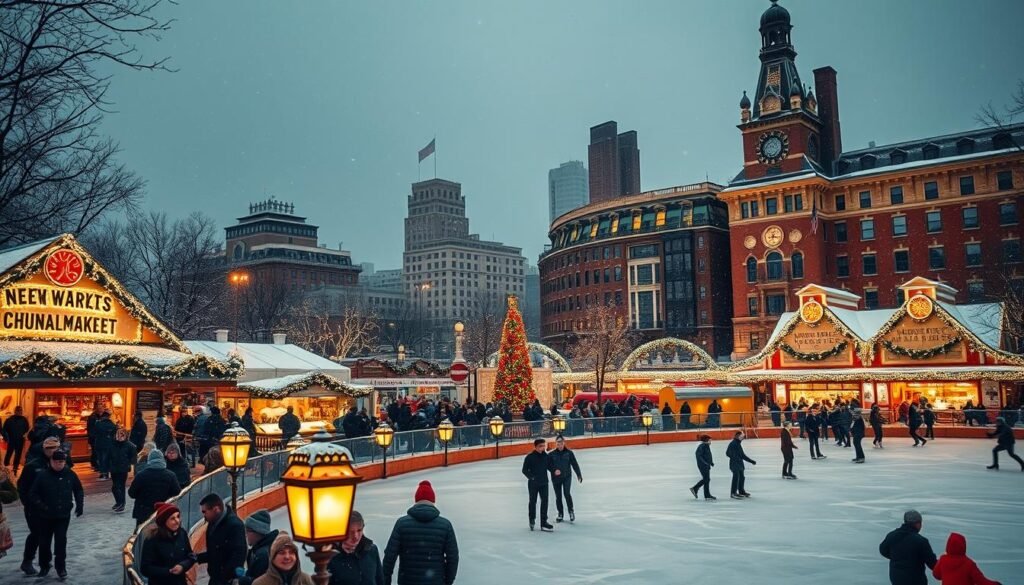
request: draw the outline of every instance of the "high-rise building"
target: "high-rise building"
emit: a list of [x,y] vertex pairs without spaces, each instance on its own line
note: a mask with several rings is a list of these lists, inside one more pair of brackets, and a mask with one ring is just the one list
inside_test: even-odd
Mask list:
[[254,279],[279,283],[296,292],[327,285],[356,286],[361,268],[352,263],[350,251],[332,249],[318,242],[318,226],[306,223],[306,218],[295,215],[295,205],[272,198],[249,205],[249,214],[239,218],[237,224],[226,228],[226,257],[229,267],[246,267]]
[[536,341],[541,339],[541,316],[540,293],[540,274],[537,266],[527,266],[525,278],[525,289],[520,306],[528,339]]
[[641,191],[639,147],[636,130],[618,134],[616,121],[609,121],[590,128],[591,141],[588,149],[589,173],[589,201],[593,203],[617,198],[623,195],[637,194]]
[[405,247],[403,258],[403,277],[406,297],[417,319],[427,319],[431,328],[428,351],[436,357],[447,355],[451,328],[455,321],[471,319],[487,311],[503,313],[506,294],[523,295],[526,263],[520,248],[508,246],[502,243],[481,240],[479,235],[469,233],[469,221],[465,214],[465,200],[461,192],[461,184],[441,179],[432,179],[412,184],[412,192],[408,198],[409,216],[406,220]]
[[836,72],[830,66],[814,70],[814,89],[803,86],[796,66],[790,13],[775,1],[760,17],[760,70],[753,100],[744,93],[739,105],[744,158],[743,169],[718,196],[729,205],[732,268],[734,356],[740,359],[760,352],[774,332],[782,314],[800,307],[797,291],[812,283],[838,291],[861,310],[896,308],[905,302],[902,284],[916,276],[943,283],[957,303],[974,303],[1004,298],[1009,290],[1024,294],[1024,261],[1020,227],[1024,220],[1024,155],[1017,145],[1024,144],[1024,125],[987,128],[954,134],[923,137],[888,145],[843,152],[840,130]]
[[587,204],[589,196],[588,186],[589,182],[588,172],[582,161],[570,161],[561,164],[559,168],[549,170],[549,223],[554,222],[555,218],[567,212]]

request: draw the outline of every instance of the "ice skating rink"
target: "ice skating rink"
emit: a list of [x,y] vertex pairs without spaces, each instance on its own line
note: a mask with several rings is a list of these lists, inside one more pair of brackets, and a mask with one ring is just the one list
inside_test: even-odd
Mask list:
[[[1024,582],[1024,473],[1003,453],[1000,472],[986,471],[994,441],[942,439],[914,449],[909,438],[890,436],[884,450],[872,449],[866,438],[866,464],[852,464],[853,450],[822,444],[827,460],[811,461],[804,440],[797,439],[796,481],[782,480],[779,439],[745,440],[745,451],[759,463],[747,471],[748,500],[730,500],[726,441],[713,442],[712,494],[720,498],[715,502],[695,501],[687,489],[699,478],[694,461],[696,442],[577,451],[585,482],[573,485],[577,522],[557,524],[554,533],[529,532],[527,523],[527,492],[519,456],[410,474],[364,484],[357,489],[356,507],[367,519],[365,534],[379,545],[382,554],[394,522],[411,505],[417,482],[428,478],[435,488],[439,510],[455,524],[461,556],[457,583],[501,585],[526,583],[563,584],[699,583],[772,585],[802,582],[886,585],[888,563],[878,555],[878,545],[888,531],[900,525],[904,510],[914,507],[924,515],[923,532],[939,556],[951,530],[966,535],[969,552],[989,578],[1008,584]],[[284,509],[274,512],[274,527],[288,529]],[[552,524],[556,515],[553,494],[549,505]]]

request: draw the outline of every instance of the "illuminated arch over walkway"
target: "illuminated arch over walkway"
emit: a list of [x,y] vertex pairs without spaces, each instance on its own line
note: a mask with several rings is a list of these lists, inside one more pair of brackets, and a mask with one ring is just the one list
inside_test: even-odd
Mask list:
[[686,340],[675,338],[665,338],[649,342],[639,346],[631,352],[623,362],[619,371],[624,372],[631,370],[631,365],[638,360],[653,353],[681,348],[690,353],[709,370],[721,370],[722,368],[704,349]]
[[[540,343],[528,342],[527,347],[528,352],[533,353],[539,353],[549,358],[563,370],[563,373],[572,373],[572,370],[567,360],[558,352],[546,345]],[[498,352],[494,352],[487,358],[486,363],[489,364],[493,362],[496,363],[498,358]]]

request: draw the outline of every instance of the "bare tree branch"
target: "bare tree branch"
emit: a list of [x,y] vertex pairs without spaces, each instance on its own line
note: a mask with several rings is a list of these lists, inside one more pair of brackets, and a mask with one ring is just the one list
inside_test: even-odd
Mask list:
[[600,403],[606,372],[615,371],[632,349],[635,343],[634,336],[627,320],[621,316],[613,305],[594,305],[584,311],[582,330],[577,332],[574,340],[570,343],[568,351],[574,371],[583,371],[590,370],[595,371],[597,399]]

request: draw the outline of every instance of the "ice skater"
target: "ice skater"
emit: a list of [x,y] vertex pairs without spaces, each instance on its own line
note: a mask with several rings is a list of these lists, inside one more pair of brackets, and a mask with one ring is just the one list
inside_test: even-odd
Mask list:
[[782,471],[782,478],[794,480],[798,478],[793,473],[794,449],[798,448],[794,443],[791,433],[791,423],[786,421],[780,434],[781,440],[781,449],[784,461]]
[[1007,424],[1004,417],[998,417],[996,420],[996,427],[994,431],[987,433],[989,437],[997,437],[997,446],[992,450],[993,462],[987,469],[999,470],[998,457],[999,451],[1004,451],[1021,466],[1021,471],[1024,472],[1024,461],[1014,453],[1015,438],[1013,433],[1013,429]]
[[926,430],[925,438],[931,440],[935,440],[934,432],[935,416],[931,403],[925,403],[923,407],[923,420]]
[[869,416],[869,421],[874,433],[873,446],[877,448],[883,448],[882,444],[883,438],[883,419],[878,404],[873,404]]
[[551,478],[556,498],[556,506],[558,513],[556,521],[560,523],[564,521],[563,494],[567,506],[570,522],[575,522],[574,506],[571,491],[572,476],[574,471],[579,483],[583,481],[580,467],[573,451],[566,447],[565,438],[559,434],[556,438],[556,449],[547,454],[550,461]]
[[927,440],[918,434],[918,430],[922,424],[922,418],[920,412],[914,403],[910,403],[908,409],[908,416],[909,436],[915,440],[913,447],[924,446],[927,442]]
[[711,439],[709,435],[705,434],[700,436],[700,443],[696,450],[696,462],[702,479],[689,489],[692,495],[697,499],[697,490],[703,486],[704,500],[714,500],[718,499],[710,494],[710,469],[714,466],[713,457],[710,447]]
[[738,431],[734,434],[734,438],[730,443],[727,448],[726,454],[730,461],[729,466],[732,473],[731,498],[736,499],[741,499],[748,498],[752,495],[745,490],[745,469],[744,462],[748,462],[753,465],[756,465],[756,461],[746,456],[741,444],[745,436],[742,431]]
[[861,408],[852,408],[852,424],[850,430],[853,440],[853,445],[855,449],[855,457],[852,461],[855,463],[865,463],[865,455],[862,446],[862,441],[865,435],[865,423],[863,418]]
[[812,410],[808,412],[805,422],[805,427],[809,444],[809,449],[812,459],[823,459],[827,457],[821,453],[819,441],[819,427],[827,424],[827,421],[824,420]]
[[554,526],[548,523],[548,503],[549,499],[548,484],[548,473],[551,462],[546,451],[546,440],[542,438],[534,439],[534,449],[524,459],[522,470],[523,475],[528,478],[529,508],[529,527],[532,532],[535,526],[538,498],[540,503],[541,531],[552,531]]

